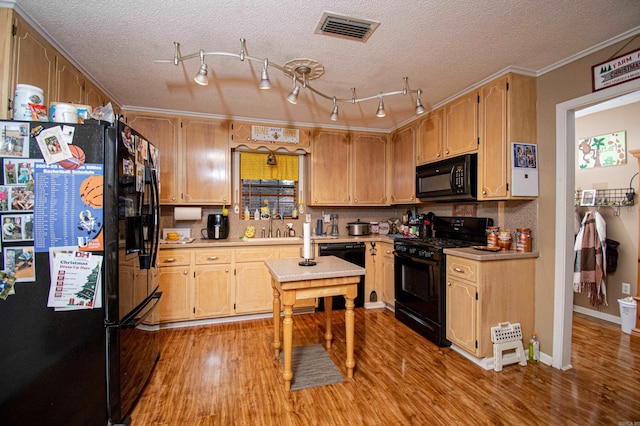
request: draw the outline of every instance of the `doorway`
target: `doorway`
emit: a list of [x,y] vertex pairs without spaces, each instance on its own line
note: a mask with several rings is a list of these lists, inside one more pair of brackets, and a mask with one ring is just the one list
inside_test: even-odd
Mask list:
[[556,179],[558,183],[556,187],[555,248],[554,305],[554,320],[552,366],[562,369],[571,369],[571,336],[573,305],[573,293],[572,282],[573,260],[573,194],[575,186],[575,172],[574,168],[575,154],[574,146],[575,136],[575,111],[636,91],[640,90],[640,79],[629,82],[558,104],[556,108]]

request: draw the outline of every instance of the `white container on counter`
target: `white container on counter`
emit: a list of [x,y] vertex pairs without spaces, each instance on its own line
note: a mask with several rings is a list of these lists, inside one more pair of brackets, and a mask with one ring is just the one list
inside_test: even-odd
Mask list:
[[16,87],[14,102],[14,113],[13,120],[32,120],[32,112],[29,104],[40,105],[44,105],[44,99],[43,90],[40,88],[35,86],[24,84],[17,84]]

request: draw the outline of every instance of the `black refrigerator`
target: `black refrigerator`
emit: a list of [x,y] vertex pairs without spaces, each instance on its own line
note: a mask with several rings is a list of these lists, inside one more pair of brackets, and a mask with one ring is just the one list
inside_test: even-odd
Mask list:
[[2,171],[0,190],[0,217],[2,224],[0,286],[0,357],[3,367],[0,373],[0,425],[96,425],[129,424],[131,411],[148,380],[159,357],[157,307],[161,295],[158,291],[156,261],[159,239],[159,153],[149,141],[129,127],[117,116],[114,123],[88,120],[83,124],[38,122],[0,121],[0,160]]

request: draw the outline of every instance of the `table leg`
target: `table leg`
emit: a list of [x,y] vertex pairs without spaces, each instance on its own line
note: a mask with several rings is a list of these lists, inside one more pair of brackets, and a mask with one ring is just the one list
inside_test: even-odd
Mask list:
[[354,305],[355,307],[354,300],[355,296],[345,295],[345,315],[346,337],[346,346],[347,358],[345,364],[347,368],[348,378],[353,378],[353,371],[355,366],[354,353]]
[[292,343],[293,321],[293,305],[288,305],[285,298],[283,326],[284,354],[284,367],[283,376],[285,383],[285,390],[290,391],[291,381],[293,376],[292,367]]
[[332,336],[332,331],[331,327],[332,319],[331,321],[332,313],[332,301],[333,297],[329,296],[324,298],[325,309],[326,319],[326,331],[325,336],[326,344],[326,348],[329,349],[331,348]]
[[274,333],[274,339],[272,344],[274,351],[274,357],[278,359],[281,346],[280,335],[280,311],[281,309],[280,294],[272,281],[273,293],[273,311]]

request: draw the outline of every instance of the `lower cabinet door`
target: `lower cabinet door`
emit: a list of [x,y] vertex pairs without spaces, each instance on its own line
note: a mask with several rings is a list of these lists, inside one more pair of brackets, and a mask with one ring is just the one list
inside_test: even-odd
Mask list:
[[231,278],[230,265],[226,264],[220,265],[212,265],[195,267],[194,282],[194,299],[195,303],[194,318],[207,318],[228,315],[232,313],[232,303],[231,296],[232,282]]
[[271,276],[268,270],[262,261],[258,262],[236,263],[236,299],[235,314],[244,314],[260,312],[268,312],[273,310],[273,292],[271,284]]
[[446,299],[446,336],[448,340],[472,354],[476,355],[478,351],[477,344],[477,302],[476,298],[477,290],[476,286],[451,279],[447,276]]
[[162,267],[158,276],[159,284],[159,291],[163,292],[159,304],[159,313],[161,322],[166,322],[186,320],[191,319],[190,276],[190,268],[187,266],[177,266],[175,267]]

